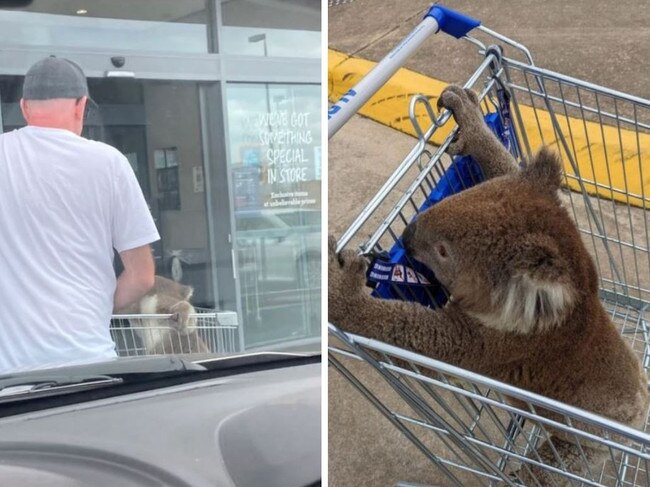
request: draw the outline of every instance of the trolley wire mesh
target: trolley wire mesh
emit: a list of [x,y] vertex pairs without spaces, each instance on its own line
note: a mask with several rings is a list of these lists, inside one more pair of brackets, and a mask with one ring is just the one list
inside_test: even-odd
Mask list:
[[158,354],[198,353],[205,352],[220,354],[234,353],[239,351],[238,324],[220,322],[216,310],[195,307],[196,313],[190,316],[192,324],[186,328],[181,327],[168,315],[118,315],[112,319],[110,329],[119,356],[132,356]]

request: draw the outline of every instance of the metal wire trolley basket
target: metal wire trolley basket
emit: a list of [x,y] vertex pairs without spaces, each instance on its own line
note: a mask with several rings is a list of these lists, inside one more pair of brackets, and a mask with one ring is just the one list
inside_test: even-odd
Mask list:
[[159,354],[201,353],[203,352],[221,354],[234,353],[240,351],[239,338],[239,329],[235,312],[219,313],[212,309],[194,307],[197,312],[189,317],[193,324],[187,329],[180,329],[169,314],[153,314],[115,315],[112,319],[110,329],[119,356],[129,356]]
[[[425,38],[440,29],[477,46],[483,59],[464,87],[478,91],[487,121],[519,161],[527,159],[543,144],[550,145],[562,155],[565,171],[561,198],[571,214],[598,269],[601,300],[614,323],[640,357],[646,370],[650,364],[650,339],[646,313],[650,304],[650,238],[648,230],[649,187],[644,182],[650,172],[650,101],[539,68],[524,46],[484,27],[479,22],[435,5],[423,20],[383,61],[330,110],[329,131],[330,138],[388,79]],[[599,416],[453,366],[374,340],[349,334],[330,324],[330,364],[342,374],[440,470],[440,486],[526,485],[650,486],[650,435]],[[418,142],[338,241],[337,252],[352,245],[374,263],[379,257],[392,269],[400,265],[409,266],[401,250],[400,235],[411,220],[436,200],[477,183],[481,178],[464,159],[451,160],[444,152],[458,132],[447,110],[438,115],[430,102],[434,96],[417,95],[410,100],[409,116]],[[581,447],[572,469],[561,462],[553,443],[543,452],[539,446],[559,430],[576,445],[595,445],[607,453],[607,461],[595,470]],[[402,287],[387,281],[374,289],[375,296],[418,301],[432,305],[445,300],[444,289]],[[363,380],[359,363],[385,380],[380,388]],[[533,471],[550,473],[548,481],[533,475]]]

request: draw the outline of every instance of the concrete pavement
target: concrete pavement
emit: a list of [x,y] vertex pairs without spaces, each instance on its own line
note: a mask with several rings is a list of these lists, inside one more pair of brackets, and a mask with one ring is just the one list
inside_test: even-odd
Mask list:
[[[650,70],[650,9],[646,0],[595,1],[591,0],[577,0],[570,2],[555,0],[542,2],[535,0],[476,2],[468,0],[449,0],[441,3],[481,20],[483,25],[522,43],[530,49],[537,65],[565,74],[607,86],[645,98],[650,98],[650,84],[647,80]],[[329,8],[329,47],[377,62],[385,55],[416,25],[431,2],[424,0],[356,0],[351,4]],[[463,82],[478,64],[475,47],[440,33],[427,41],[424,45],[404,66],[410,69],[449,82]]]

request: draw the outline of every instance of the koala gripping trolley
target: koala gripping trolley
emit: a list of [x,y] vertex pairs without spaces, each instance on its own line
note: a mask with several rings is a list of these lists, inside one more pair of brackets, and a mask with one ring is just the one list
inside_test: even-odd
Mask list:
[[[644,182],[650,172],[650,101],[537,67],[526,47],[481,25],[479,21],[435,4],[416,28],[329,110],[328,135],[336,145],[336,133],[379,90],[429,36],[441,31],[478,47],[478,68],[463,86],[477,93],[486,123],[518,164],[526,164],[543,144],[551,147],[563,160],[561,201],[574,221],[596,267],[601,304],[646,370],[650,365],[650,235],[648,229],[649,185]],[[527,485],[650,486],[650,438],[647,417],[640,430],[552,399],[392,345],[343,331],[330,323],[329,362],[437,467],[441,484],[459,486],[516,486]],[[376,298],[417,302],[428,307],[444,306],[449,296],[430,271],[405,253],[402,238],[405,228],[428,208],[484,179],[479,167],[471,158],[445,155],[460,135],[449,110],[436,111],[428,96],[416,95],[410,101],[409,116],[418,141],[336,243],[336,254],[348,248],[356,249],[369,260],[368,281]],[[431,143],[432,136],[446,134],[438,147]],[[384,381],[363,380],[370,373],[377,373]],[[601,459],[595,462],[592,452],[597,452]],[[366,367],[350,366],[356,360]],[[569,444],[573,455],[565,456]]]

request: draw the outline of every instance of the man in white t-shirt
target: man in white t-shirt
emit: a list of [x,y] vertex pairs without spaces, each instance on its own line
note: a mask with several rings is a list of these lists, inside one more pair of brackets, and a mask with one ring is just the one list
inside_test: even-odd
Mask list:
[[[36,63],[25,76],[21,108],[28,125],[24,128],[0,135],[0,374],[35,368],[105,360],[117,356],[109,328],[111,312],[139,299],[153,286],[155,266],[149,244],[160,238],[134,173],[127,159],[113,147],[81,137],[85,107],[88,100],[87,81],[80,67],[64,58],[49,57]],[[116,280],[113,262],[115,248],[121,257],[125,269]]]

